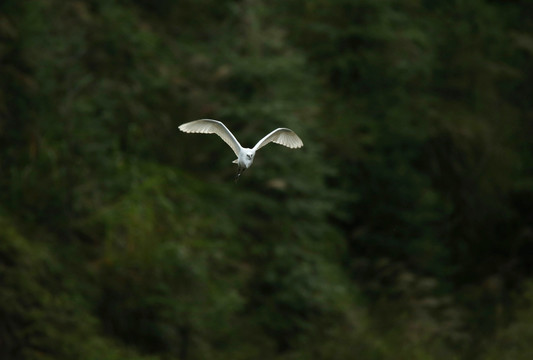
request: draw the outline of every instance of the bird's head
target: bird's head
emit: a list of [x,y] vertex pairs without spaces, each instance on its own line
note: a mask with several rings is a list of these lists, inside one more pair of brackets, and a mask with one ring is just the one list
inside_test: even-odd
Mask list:
[[250,167],[253,162],[255,154],[255,151],[254,151],[250,149],[244,152],[244,162],[247,168]]

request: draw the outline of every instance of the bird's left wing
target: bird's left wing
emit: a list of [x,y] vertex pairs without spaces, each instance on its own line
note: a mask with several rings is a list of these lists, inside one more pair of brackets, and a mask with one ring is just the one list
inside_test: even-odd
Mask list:
[[242,147],[235,137],[223,123],[219,121],[210,119],[202,119],[183,124],[179,126],[180,130],[187,133],[199,133],[210,134],[214,133],[218,135],[221,139],[229,145],[238,157]]
[[267,135],[263,138],[254,146],[253,150],[257,151],[259,149],[271,142],[285,146],[291,148],[299,148],[303,146],[302,140],[292,130],[285,128],[278,128]]

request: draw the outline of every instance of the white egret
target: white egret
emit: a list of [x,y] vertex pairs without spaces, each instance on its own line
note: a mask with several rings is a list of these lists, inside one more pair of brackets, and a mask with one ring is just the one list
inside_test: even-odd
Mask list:
[[291,130],[287,128],[279,128],[274,130],[261,139],[253,148],[246,148],[242,147],[236,138],[222,122],[210,119],[201,119],[180,125],[179,129],[184,132],[189,133],[217,134],[225,142],[229,145],[238,158],[232,162],[238,164],[238,171],[235,180],[236,182],[242,173],[252,165],[256,151],[271,142],[273,142],[291,148],[299,148],[303,146],[302,140]]

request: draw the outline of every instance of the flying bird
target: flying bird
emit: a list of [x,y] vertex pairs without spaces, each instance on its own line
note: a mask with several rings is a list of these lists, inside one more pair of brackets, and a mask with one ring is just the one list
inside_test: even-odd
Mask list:
[[223,123],[219,121],[210,119],[202,119],[182,124],[179,127],[180,130],[187,133],[217,134],[221,139],[229,145],[238,158],[232,162],[238,165],[238,171],[235,180],[236,182],[243,172],[252,165],[256,151],[268,144],[272,142],[291,148],[299,148],[303,146],[302,140],[291,130],[287,128],[279,128],[274,130],[261,139],[253,148],[243,148],[235,137]]

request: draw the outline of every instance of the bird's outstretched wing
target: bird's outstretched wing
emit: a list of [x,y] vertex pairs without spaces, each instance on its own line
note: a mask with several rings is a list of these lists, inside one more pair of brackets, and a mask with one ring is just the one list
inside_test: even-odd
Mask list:
[[189,133],[217,134],[220,138],[229,145],[238,157],[242,147],[235,137],[222,122],[216,120],[208,119],[202,119],[183,124],[179,126],[179,129],[184,132]]
[[292,130],[285,128],[278,128],[267,135],[263,138],[254,146],[253,150],[257,151],[259,149],[271,142],[285,146],[291,148],[299,148],[303,146],[302,140]]

